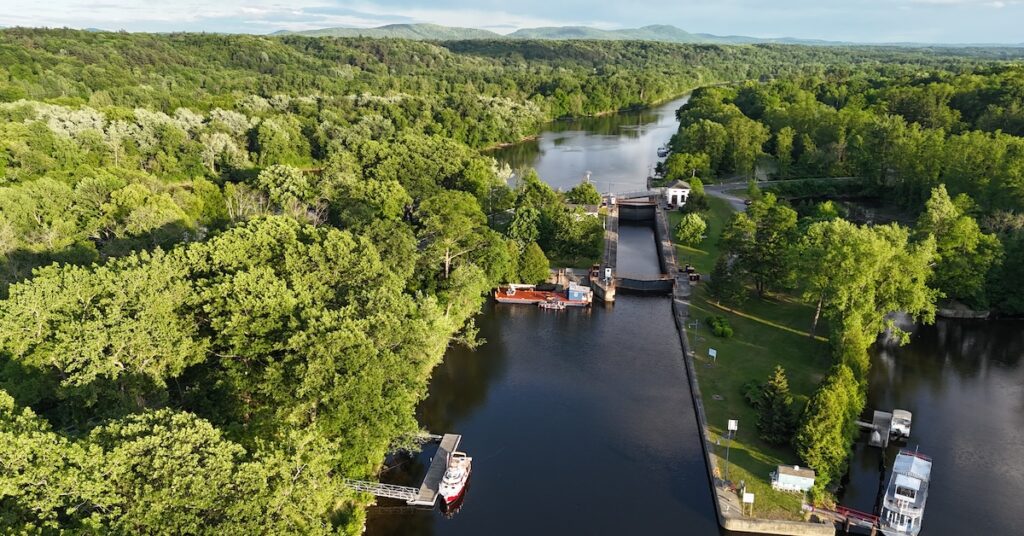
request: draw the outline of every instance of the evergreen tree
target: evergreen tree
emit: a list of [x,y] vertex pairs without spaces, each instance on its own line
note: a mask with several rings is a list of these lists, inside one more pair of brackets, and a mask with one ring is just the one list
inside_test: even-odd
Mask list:
[[540,246],[535,242],[531,242],[527,247],[521,259],[519,274],[520,279],[525,283],[536,283],[544,281],[549,277],[550,273],[549,262]]
[[758,405],[758,416],[757,427],[761,438],[770,443],[778,445],[786,444],[792,440],[796,422],[792,407],[793,399],[789,389],[788,382],[784,369],[778,364],[773,373],[762,387],[760,401]]
[[717,260],[712,272],[710,280],[707,284],[709,294],[719,303],[724,302],[732,304],[739,304],[746,300],[747,294],[741,275],[737,268],[736,258],[728,254],[721,254]]

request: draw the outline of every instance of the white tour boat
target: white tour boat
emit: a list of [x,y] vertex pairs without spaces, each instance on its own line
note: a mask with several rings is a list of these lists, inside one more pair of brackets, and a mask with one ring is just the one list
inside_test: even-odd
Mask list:
[[454,503],[461,497],[465,490],[471,471],[472,458],[467,456],[462,452],[454,452],[449,456],[447,469],[439,486],[439,493],[444,500],[446,505]]
[[891,477],[884,498],[879,522],[882,533],[888,536],[915,536],[920,533],[928,491],[932,463],[931,458],[913,451],[902,450],[897,456],[893,466]]

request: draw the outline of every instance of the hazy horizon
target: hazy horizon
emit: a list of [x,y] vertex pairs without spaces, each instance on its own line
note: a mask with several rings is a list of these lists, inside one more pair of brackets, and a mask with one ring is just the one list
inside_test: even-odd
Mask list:
[[655,24],[673,25],[689,32],[769,38],[785,37],[866,43],[1019,44],[1024,41],[1019,22],[1024,19],[1024,0],[868,0],[855,3],[830,0],[780,0],[767,7],[753,0],[723,0],[712,5],[691,0],[633,2],[604,4],[574,0],[557,3],[524,0],[511,9],[507,3],[490,0],[437,0],[428,4],[404,0],[382,0],[347,2],[332,0],[226,0],[214,3],[192,0],[151,4],[133,0],[104,0],[101,4],[79,0],[59,0],[15,6],[11,0],[0,0],[0,26],[91,28],[148,32],[191,31],[266,34],[281,30],[301,31],[333,27],[371,28],[389,24],[431,23],[446,26],[477,28],[507,34],[519,29],[546,26],[587,26],[604,29],[635,28]]

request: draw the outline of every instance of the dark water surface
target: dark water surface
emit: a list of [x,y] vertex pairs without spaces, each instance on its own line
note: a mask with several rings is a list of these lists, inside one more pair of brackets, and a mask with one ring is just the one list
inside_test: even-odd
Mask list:
[[[916,327],[910,345],[878,344],[873,352],[868,408],[888,411],[895,407],[913,411],[912,435],[906,446],[933,457],[931,483],[921,535],[1024,535],[1024,359],[1024,320],[938,320],[935,325]],[[851,465],[851,479],[842,502],[856,509],[872,511],[879,487],[879,450],[859,444]],[[890,447],[885,455],[890,468],[899,447]]]
[[420,406],[421,423],[431,431],[463,433],[463,448],[475,458],[471,485],[459,514],[445,520],[438,512],[371,513],[369,534],[521,535],[526,534],[718,534],[695,419],[686,380],[681,348],[672,323],[669,298],[620,296],[613,308],[572,309],[558,313],[520,305],[488,304],[477,323],[487,344],[474,352],[454,347],[434,374],[428,399]]

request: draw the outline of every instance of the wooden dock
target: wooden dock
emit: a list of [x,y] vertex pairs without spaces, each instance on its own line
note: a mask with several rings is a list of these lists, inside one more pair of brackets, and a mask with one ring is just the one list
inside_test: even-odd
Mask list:
[[445,434],[441,436],[428,436],[432,439],[439,438],[440,444],[436,453],[431,459],[431,463],[419,488],[344,478],[345,485],[356,491],[369,493],[381,497],[403,500],[410,506],[424,506],[432,508],[435,504],[439,491],[439,487],[446,471],[450,454],[456,451],[461,441],[461,435],[455,434]]
[[432,459],[416,498],[408,501],[408,505],[421,506],[433,506],[436,501],[440,484],[447,469],[449,455],[457,450],[461,441],[461,435],[455,434],[443,434],[438,449]]

